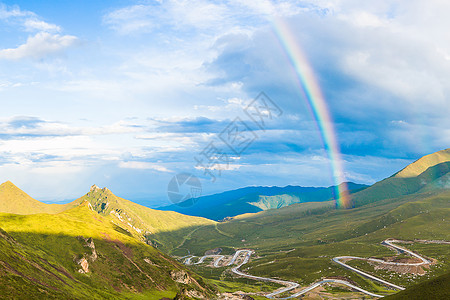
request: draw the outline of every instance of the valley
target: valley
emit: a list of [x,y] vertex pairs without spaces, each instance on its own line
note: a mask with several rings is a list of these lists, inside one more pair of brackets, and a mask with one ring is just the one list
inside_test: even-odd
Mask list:
[[[449,236],[450,220],[450,190],[446,187],[450,163],[427,158],[394,175],[369,187],[352,192],[353,207],[349,209],[337,209],[335,200],[307,201],[227,218],[219,222],[202,217],[185,215],[176,212],[150,209],[116,196],[109,189],[92,186],[87,194],[72,202],[63,205],[42,203],[32,198],[10,182],[0,185],[0,237],[1,255],[0,290],[3,295],[19,295],[22,299],[34,295],[50,298],[149,299],[253,299],[323,298],[331,299],[395,297],[398,291],[406,292],[418,285],[425,286],[450,272]],[[449,288],[444,284],[437,293],[447,293]],[[437,163],[424,168],[430,161]],[[23,289],[24,284],[30,285],[29,289]],[[436,156],[442,160],[442,152]]]
[[[238,249],[252,249],[255,256],[243,267],[243,271],[254,276],[275,278],[297,283],[305,287],[310,286],[327,278],[346,281],[373,294],[386,296],[395,292],[384,287],[386,284],[370,280],[370,276],[385,279],[394,286],[407,288],[413,285],[445,274],[450,271],[448,245],[427,243],[421,245],[420,240],[435,240],[448,241],[450,237],[448,230],[450,226],[450,192],[444,187],[448,173],[448,163],[438,163],[426,169],[416,177],[392,177],[354,194],[357,206],[348,210],[335,210],[334,201],[313,202],[294,204],[283,208],[238,216],[230,220],[199,228],[179,247],[172,250],[172,255],[184,256],[190,253],[201,257],[207,249],[222,249],[222,254],[231,255]],[[392,239],[418,242],[406,245],[421,255],[436,261],[422,269],[405,272],[401,269],[380,267],[371,265],[386,259],[396,261],[392,256],[392,251],[379,242]],[[191,269],[213,280],[226,280],[242,282],[237,279],[231,279],[224,268],[221,273],[210,273],[205,266],[193,264]],[[337,256],[369,258],[369,261],[353,260],[345,263],[347,267],[362,270],[367,276],[338,264],[340,260],[332,260]],[[244,289],[239,285],[236,291]],[[410,185],[407,189],[404,180]],[[340,290],[341,297],[346,297]],[[417,164],[424,163],[420,159]]]

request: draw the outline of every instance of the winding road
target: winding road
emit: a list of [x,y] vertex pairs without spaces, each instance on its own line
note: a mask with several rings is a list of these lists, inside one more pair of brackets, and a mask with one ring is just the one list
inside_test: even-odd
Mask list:
[[[355,290],[374,297],[384,297],[383,295],[379,295],[363,289],[344,280],[326,278],[320,281],[316,282],[305,288],[287,297],[281,298],[275,297],[281,294],[298,288],[300,285],[295,282],[257,276],[247,274],[239,270],[241,266],[247,263],[254,252],[252,250],[242,249],[236,252],[224,266],[232,266],[240,256],[245,255],[242,261],[230,270],[237,275],[247,278],[255,280],[275,283],[286,286],[265,295],[268,299],[288,299],[295,298],[308,292],[323,284],[332,282],[345,285]],[[393,243],[412,243],[414,242],[392,239],[387,239],[382,242],[382,244],[401,253],[405,253],[420,260],[420,262],[414,263],[406,263],[385,261],[380,259],[370,258],[365,258],[353,256],[342,256],[334,257],[332,260],[342,266],[367,278],[395,289],[404,290],[404,288],[367,273],[354,267],[348,265],[343,261],[354,260],[362,260],[385,264],[401,266],[411,266],[430,265],[431,261],[403,247],[399,246]],[[207,258],[213,258],[213,267],[220,267],[220,262],[227,258],[223,255],[206,255],[199,258],[197,262],[193,264],[192,259],[197,256],[190,256],[185,259],[184,263],[187,265],[195,265],[202,264]],[[415,243],[425,243],[450,244],[448,241],[436,241],[416,240]]]

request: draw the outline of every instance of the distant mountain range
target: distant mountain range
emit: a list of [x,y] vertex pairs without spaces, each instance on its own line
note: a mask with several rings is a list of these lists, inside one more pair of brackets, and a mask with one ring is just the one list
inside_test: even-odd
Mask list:
[[[318,187],[285,186],[287,187],[248,187],[212,195],[199,197],[192,206],[181,203],[158,208],[162,210],[179,212],[187,215],[203,217],[217,221],[247,213],[255,213],[270,209],[277,209],[297,203],[312,202],[320,202],[334,199],[336,187],[332,186],[327,188]],[[450,166],[450,148],[423,157],[408,166],[394,175],[371,186],[349,182],[347,185],[350,192],[353,205],[355,207],[387,198],[393,198],[414,193],[423,190],[439,188],[450,185],[449,181],[450,175],[446,175]],[[185,203],[193,201],[188,199]]]
[[[195,200],[195,204],[191,206],[181,203],[158,208],[158,209],[168,211],[175,211],[187,215],[203,217],[214,220],[219,221],[228,217],[232,217],[247,213],[255,213],[270,209],[276,209],[291,205],[295,203],[312,202],[320,202],[334,199],[336,186],[326,187],[305,187],[297,186],[275,187],[277,186],[269,187],[258,186],[254,187],[247,187],[216,194],[200,197]],[[367,185],[348,182],[347,185],[351,192],[356,192],[368,187]],[[185,202],[190,202],[190,199]]]

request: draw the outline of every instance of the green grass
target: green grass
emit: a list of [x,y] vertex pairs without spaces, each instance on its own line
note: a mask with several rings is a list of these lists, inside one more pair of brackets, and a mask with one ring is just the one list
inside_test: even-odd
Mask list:
[[385,299],[392,300],[420,300],[424,299],[435,300],[450,299],[450,273],[446,273],[436,278],[430,279],[426,281],[422,282],[396,294],[390,296]]
[[[213,290],[198,276],[186,270],[184,266],[133,236],[123,233],[109,218],[105,218],[90,210],[87,204],[56,215],[40,214],[23,216],[19,215],[0,214],[0,224],[3,229],[0,235],[0,295],[7,298],[14,297],[20,299],[40,298],[89,299],[124,299],[144,297],[148,295],[174,295],[183,288],[202,291],[209,295]],[[80,266],[75,262],[82,257],[89,257],[93,252],[86,244],[85,238],[92,238],[98,257],[95,261],[89,260],[89,274],[78,273]],[[192,282],[187,285],[175,282],[170,276],[171,272],[186,271],[199,285]],[[147,263],[144,259],[152,263]]]
[[[345,278],[368,290],[383,294],[391,294],[396,291],[390,291],[332,262],[333,257],[341,255],[350,255],[364,257],[380,257],[393,256],[395,252],[382,245],[381,241],[388,238],[396,238],[408,240],[419,239],[448,239],[448,230],[450,223],[450,192],[442,191],[404,196],[399,198],[382,200],[349,210],[336,210],[328,202],[297,204],[276,210],[241,216],[230,221],[202,227],[192,234],[183,244],[183,251],[203,256],[204,251],[217,247],[233,249],[246,248],[254,249],[259,258],[253,257],[248,265],[242,267],[251,274],[267,277],[274,277],[296,281],[305,286],[325,277]],[[399,277],[393,281],[409,286],[440,274],[449,270],[449,257],[444,253],[450,253],[447,245],[427,245],[415,244],[409,247],[439,261],[427,275],[406,279]],[[373,273],[389,278],[390,274],[381,270]],[[208,278],[218,278],[211,275],[206,272],[201,274]]]

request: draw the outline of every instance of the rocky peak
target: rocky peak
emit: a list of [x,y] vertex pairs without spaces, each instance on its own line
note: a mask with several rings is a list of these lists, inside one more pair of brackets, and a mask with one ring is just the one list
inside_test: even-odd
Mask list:
[[91,186],[90,190],[91,192],[94,191],[100,190],[100,188],[96,185],[95,184]]

